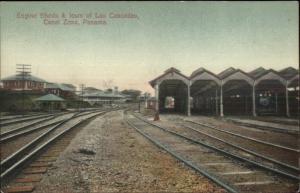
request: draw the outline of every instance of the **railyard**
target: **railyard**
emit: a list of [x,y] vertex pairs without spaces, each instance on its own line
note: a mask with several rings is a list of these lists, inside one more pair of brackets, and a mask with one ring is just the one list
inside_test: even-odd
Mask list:
[[[284,193],[296,192],[299,187],[299,122],[297,118],[299,111],[299,70],[289,67],[277,72],[260,68],[247,73],[238,69],[230,68],[216,75],[203,68],[196,70],[188,78],[175,68],[168,69],[161,75],[149,82],[155,91],[155,96],[151,97],[146,93],[142,95],[134,90],[130,91],[128,96],[128,91],[119,92],[117,87],[108,91],[102,91],[92,87],[84,88],[77,94],[73,85],[64,83],[45,83],[42,79],[33,76],[20,79],[17,75],[4,79],[6,93],[17,92],[24,98],[24,85],[29,88],[27,100],[27,110],[23,107],[14,106],[13,111],[2,114],[0,119],[1,133],[0,139],[1,151],[1,190],[6,193],[21,192],[172,192],[213,192],[250,193],[254,192],[271,193],[277,192]],[[18,84],[24,80],[26,84]],[[33,81],[40,81],[36,85]],[[12,106],[7,105],[9,111]],[[8,103],[14,105],[15,101]]]
[[[119,109],[92,109],[80,112],[75,111],[45,114],[36,114],[25,116],[1,116],[1,188],[3,192],[250,192],[293,192],[297,191],[299,179],[298,159],[299,151],[297,142],[298,134],[295,129],[298,125],[290,119],[281,118],[281,122],[272,123],[268,117],[261,117],[259,124],[254,124],[259,120],[243,117],[232,117],[224,118],[198,115],[189,117],[181,114],[160,114],[160,121],[153,121],[155,111],[145,108],[139,108],[137,104]],[[243,125],[232,120],[243,120]],[[287,120],[291,125],[284,124]]]
[[[79,93],[71,83],[49,83],[40,78],[25,74],[21,78],[17,75],[3,79],[6,104],[1,107],[8,111],[1,114],[0,122],[1,130],[0,142],[1,148],[1,190],[6,193],[23,192],[175,192],[211,192],[250,193],[254,192],[271,193],[277,192],[284,193],[296,192],[299,187],[299,122],[297,118],[299,111],[299,72],[291,66],[278,71],[259,68],[247,73],[239,69],[229,68],[216,75],[203,68],[194,71],[188,78],[175,68],[169,68],[161,75],[149,82],[155,91],[155,97],[150,97],[148,93],[141,94],[139,90],[126,90],[119,92],[117,87],[105,91],[92,87],[81,86]],[[9,97],[18,92],[19,97]]]
[[24,2],[0,2],[1,34],[0,107],[0,193],[196,193],[300,193],[300,134],[299,111],[300,104],[299,85],[299,11],[297,2],[274,1],[268,2],[208,2],[204,1],[150,2],[118,2]]

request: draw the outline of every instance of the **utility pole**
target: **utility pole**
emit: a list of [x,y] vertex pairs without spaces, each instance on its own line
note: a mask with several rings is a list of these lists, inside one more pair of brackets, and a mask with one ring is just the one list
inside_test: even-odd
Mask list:
[[83,97],[85,85],[84,84],[80,84],[81,98],[80,105],[80,109],[83,108]]
[[31,79],[30,78],[31,70],[31,64],[16,64],[16,70],[17,76],[21,77],[22,94],[22,113],[24,116],[25,104],[25,87],[27,87],[27,80]]
[[138,106],[139,114],[141,111],[141,99],[142,98],[138,97]]

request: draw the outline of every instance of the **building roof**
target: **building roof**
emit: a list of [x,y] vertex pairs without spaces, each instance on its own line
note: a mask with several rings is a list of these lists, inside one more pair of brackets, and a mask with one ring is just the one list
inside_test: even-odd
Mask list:
[[62,85],[63,85],[72,89],[75,91],[76,90],[76,86],[75,86],[71,84],[62,83]]
[[262,67],[260,67],[248,73],[245,72],[239,69],[236,69],[232,67],[226,69],[218,74],[217,75],[201,67],[193,72],[190,77],[187,77],[180,72],[180,71],[173,67],[168,69],[163,74],[154,79],[149,82],[153,88],[156,82],[156,81],[165,76],[169,73],[176,73],[190,81],[194,79],[193,78],[206,72],[214,76],[220,80],[223,80],[232,75],[239,72],[247,76],[241,79],[247,78],[246,79],[252,78],[250,79],[255,80],[259,80],[267,78],[263,76],[270,76],[267,74],[271,73],[275,74],[276,77],[272,77],[278,80],[283,81],[284,79],[289,81],[293,80],[298,77],[299,77],[299,69],[296,69],[292,67],[288,67],[283,69],[279,71],[276,71],[272,69],[268,69],[268,70]]
[[216,75],[213,73],[202,67],[200,68],[196,69],[198,70],[193,71],[190,77],[190,79],[194,78],[196,76],[206,72],[207,73],[217,78],[218,78],[217,75]]
[[49,89],[60,89],[64,91],[74,91],[74,89],[69,87],[69,86],[64,85],[66,84],[51,83],[47,83],[46,87],[44,88]]
[[132,98],[132,95],[124,94],[121,93],[119,94],[126,98]]
[[97,92],[89,93],[84,93],[82,96],[80,93],[80,96],[87,97],[103,97],[118,98],[124,98],[126,97],[120,94],[108,93],[106,93],[102,91],[95,91]]
[[195,75],[203,73],[205,70],[206,72],[206,69],[202,67],[201,67],[196,70],[192,72],[191,77],[194,77]]
[[34,100],[37,101],[64,101],[64,99],[53,94],[49,94],[45,95]]
[[166,69],[164,73],[175,72],[179,73],[181,72],[177,69],[173,67],[170,68],[167,69],[167,71]]
[[30,74],[25,74],[27,75],[22,76],[22,74],[17,74],[13,75],[6,77],[0,80],[2,81],[6,81],[21,80],[27,80],[44,83],[48,81],[46,81],[42,79],[37,77]]
[[188,77],[183,74],[177,69],[173,67],[170,68],[166,70],[165,71],[163,74],[154,79],[149,82],[152,87],[153,87],[156,81],[161,78],[165,76],[169,73],[175,73],[183,77],[188,80],[189,80],[189,77]]
[[278,73],[279,72],[272,69],[269,69],[259,74],[259,76],[256,76],[255,80],[256,78],[256,80],[270,73],[272,73],[279,77],[280,78],[284,78]]
[[256,79],[257,78],[265,74],[267,71],[265,68],[261,67],[260,67],[258,68],[257,68],[252,71],[247,74],[249,74]]
[[229,76],[235,72],[236,72],[236,69],[232,67],[228,68],[225,70],[221,72],[217,75],[220,79],[223,79]]
[[281,70],[277,73],[279,73],[279,75],[288,80],[292,78],[298,74],[299,74],[299,71],[292,67],[289,67],[285,68]]

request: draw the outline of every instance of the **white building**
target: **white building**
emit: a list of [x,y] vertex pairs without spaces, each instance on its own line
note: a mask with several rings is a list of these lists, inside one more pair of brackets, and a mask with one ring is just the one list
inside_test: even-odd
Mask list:
[[123,103],[126,101],[126,97],[124,95],[116,93],[106,93],[102,91],[95,91],[97,92],[89,93],[84,93],[83,95],[79,95],[83,98],[83,101],[85,101],[92,105],[97,104],[116,104]]

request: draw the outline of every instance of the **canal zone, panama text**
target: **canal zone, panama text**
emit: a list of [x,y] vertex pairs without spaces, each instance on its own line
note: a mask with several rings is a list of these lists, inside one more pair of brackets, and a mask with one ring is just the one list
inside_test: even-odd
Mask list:
[[107,23],[107,21],[105,20],[90,20],[86,19],[78,20],[67,19],[59,20],[54,20],[44,19],[43,22],[45,25],[61,25],[59,24],[68,25],[82,25],[80,24],[87,25],[106,25]]
[[109,19],[117,20],[128,19],[139,19],[138,15],[133,13],[118,13],[114,12],[106,13],[97,13],[99,12],[94,13],[90,12],[91,13],[64,13],[64,12],[59,14],[57,13],[24,13],[18,12],[16,18],[25,20],[42,19],[42,23],[45,25],[107,25],[108,18]]

